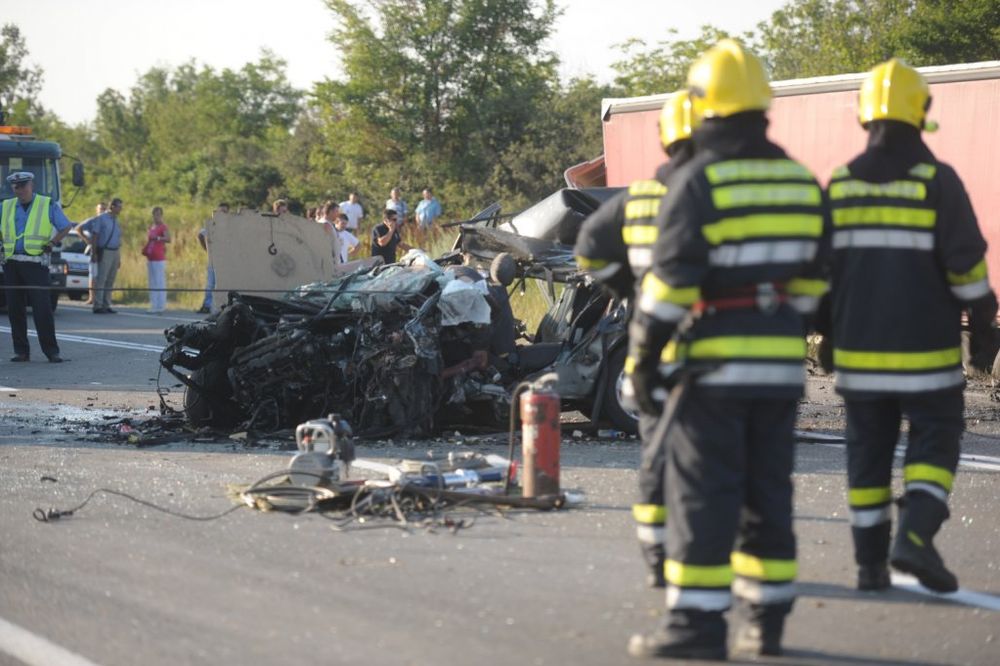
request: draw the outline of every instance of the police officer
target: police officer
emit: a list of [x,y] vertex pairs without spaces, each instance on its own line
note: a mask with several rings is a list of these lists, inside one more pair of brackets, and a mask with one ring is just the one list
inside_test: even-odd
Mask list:
[[3,200],[0,215],[0,238],[3,242],[4,254],[4,275],[9,318],[15,355],[11,362],[26,362],[31,359],[27,333],[27,304],[32,306],[34,323],[42,350],[50,362],[58,363],[62,362],[56,337],[49,290],[49,264],[48,257],[53,245],[61,240],[73,226],[65,216],[60,206],[49,197],[34,193],[34,173],[20,171],[9,174],[6,179],[14,191],[15,197]]
[[[833,174],[828,191],[834,224],[832,301],[835,382],[846,401],[849,502],[859,589],[872,590],[890,587],[887,559],[897,569],[915,575],[924,586],[941,593],[957,590],[957,579],[945,566],[932,541],[947,516],[963,427],[963,376],[960,343],[962,310],[968,312],[973,362],[989,369],[996,351],[993,325],[998,302],[989,285],[984,258],[986,245],[960,178],[951,167],[938,161],[922,140],[921,130],[937,128],[925,120],[930,101],[928,85],[917,71],[895,58],[875,67],[863,83],[859,97],[859,120],[868,133],[867,150]],[[902,473],[905,487],[896,538],[889,555],[892,498],[891,479],[894,452],[903,416],[911,423]]]
[[822,190],[810,172],[765,137],[771,91],[761,61],[733,40],[723,40],[700,57],[689,71],[688,86],[696,113],[704,119],[692,136],[698,153],[666,182],[668,190],[657,215],[659,233],[630,328],[630,353],[636,399],[649,411],[657,409],[653,393],[663,380],[659,365],[682,364],[682,376],[671,397],[672,428],[657,428],[666,435],[667,552],[667,616],[662,627],[651,634],[633,636],[628,649],[633,657],[726,658],[727,626],[724,616],[735,592],[744,621],[737,636],[737,651],[758,654],[779,654],[785,618],[792,608],[797,565],[792,520],[792,481],[796,405],[804,390],[805,326],[803,312],[812,312],[827,284],[818,277],[827,219]]
[[[659,120],[659,133],[661,145],[670,159],[658,168],[655,179],[634,181],[627,190],[605,202],[585,221],[577,238],[575,253],[579,267],[588,271],[618,298],[632,300],[639,280],[650,266],[657,233],[655,221],[661,199],[666,193],[664,183],[669,176],[693,157],[694,151],[690,138],[694,123],[688,91],[679,91],[669,97],[662,108]],[[665,554],[664,539],[666,516],[663,487],[664,456],[661,441],[650,447],[650,437],[658,415],[639,411],[639,433],[643,445],[639,476],[639,498],[632,508],[641,550],[650,570],[646,581],[650,587],[665,587],[664,570]],[[630,381],[626,380],[622,388],[623,397],[634,402],[634,394]]]

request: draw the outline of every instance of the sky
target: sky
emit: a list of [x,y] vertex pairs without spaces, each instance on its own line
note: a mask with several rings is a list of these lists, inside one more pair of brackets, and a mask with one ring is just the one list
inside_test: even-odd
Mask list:
[[[326,38],[334,26],[334,16],[322,0],[119,0],[0,0],[0,23],[14,23],[20,28],[29,52],[28,63],[43,68],[44,83],[39,102],[71,125],[94,120],[97,96],[110,86],[126,94],[140,74],[155,66],[175,66],[193,59],[216,69],[237,68],[258,58],[262,48],[267,48],[286,61],[288,80],[302,90],[325,78],[336,79],[340,72],[336,47]],[[704,0],[700,2],[669,0],[556,0],[565,10],[548,45],[562,59],[560,74],[565,78],[592,74],[605,83],[614,79],[610,64],[620,57],[614,45],[636,36],[651,45],[669,37],[668,29],[676,29],[680,38],[695,37],[701,25],[709,23],[736,34],[753,28],[788,0]]]

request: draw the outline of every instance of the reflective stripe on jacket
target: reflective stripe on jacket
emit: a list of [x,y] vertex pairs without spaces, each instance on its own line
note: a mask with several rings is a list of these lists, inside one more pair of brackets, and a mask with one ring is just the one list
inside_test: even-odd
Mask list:
[[[834,269],[833,320],[834,361],[837,391],[846,394],[905,394],[961,387],[964,382],[961,354],[960,321],[963,304],[991,294],[984,258],[985,244],[959,179],[947,165],[925,162],[887,174],[888,182],[873,182],[881,173],[871,173],[863,154],[853,165],[835,170],[828,189],[833,226]],[[951,205],[951,200],[964,201],[964,205]]]
[[579,233],[575,248],[577,264],[581,270],[597,271],[613,263],[621,263],[627,281],[634,283],[648,270],[652,260],[652,248],[657,236],[657,229],[654,223],[661,200],[667,191],[663,184],[655,180],[634,181],[629,188],[606,202],[585,221]]
[[702,314],[682,338],[667,345],[660,356],[665,369],[678,362],[704,367],[697,384],[734,396],[797,397],[803,390],[805,375],[803,364],[806,352],[802,314],[812,312],[828,284],[820,276],[819,252],[828,226],[822,190],[808,169],[785,156],[781,148],[762,140],[756,153],[723,156],[710,151],[695,158],[685,173],[667,182],[670,191],[659,210],[659,234],[653,267],[643,280],[638,309],[660,323],[676,326],[685,320],[691,307],[700,301],[718,299],[768,282],[786,285],[788,301],[767,312],[753,307]]

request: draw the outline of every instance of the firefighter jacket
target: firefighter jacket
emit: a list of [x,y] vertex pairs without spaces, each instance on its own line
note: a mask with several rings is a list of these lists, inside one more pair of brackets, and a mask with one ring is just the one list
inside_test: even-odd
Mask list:
[[828,189],[833,224],[832,327],[837,392],[854,399],[932,391],[964,386],[961,351],[961,311],[968,308],[972,330],[990,327],[997,310],[996,299],[990,287],[984,258],[986,245],[961,180],[951,167],[938,161],[922,141],[919,130],[902,123],[883,121],[870,123],[867,151],[833,173]]
[[670,175],[692,157],[692,143],[686,140],[674,144],[678,149],[670,151],[671,160],[658,168],[655,179],[637,180],[626,189],[605,202],[585,220],[578,235],[574,252],[580,269],[592,271],[596,279],[622,298],[632,298],[641,278],[651,265],[653,248],[657,235],[656,219],[660,203],[667,190],[663,184]]
[[[661,368],[682,364],[697,373],[696,383],[708,392],[728,397],[798,398],[804,390],[805,316],[813,313],[828,284],[821,273],[828,239],[828,219],[822,190],[811,173],[766,138],[767,119],[760,111],[707,121],[694,134],[697,155],[667,180],[668,193],[659,207],[653,265],[644,278],[630,334],[636,334],[635,355],[630,355],[631,367],[644,366],[642,346],[661,350]],[[665,344],[679,326],[678,335]]]

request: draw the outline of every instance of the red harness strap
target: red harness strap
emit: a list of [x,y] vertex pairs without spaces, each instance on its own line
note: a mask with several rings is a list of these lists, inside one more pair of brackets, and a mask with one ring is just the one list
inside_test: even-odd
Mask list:
[[785,283],[769,282],[735,289],[725,296],[714,298],[703,299],[695,303],[692,310],[698,314],[731,310],[756,309],[772,313],[779,305],[788,302],[788,296],[785,290]]

